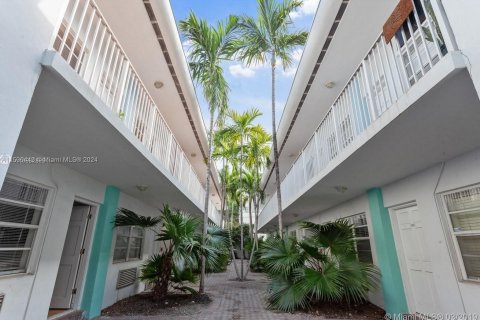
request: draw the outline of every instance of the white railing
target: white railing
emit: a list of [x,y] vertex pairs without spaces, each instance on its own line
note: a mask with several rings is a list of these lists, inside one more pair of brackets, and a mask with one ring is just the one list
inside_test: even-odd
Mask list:
[[130,130],[198,202],[203,210],[205,191],[190,163],[171,131],[152,98],[146,89],[140,78],[94,2],[90,0],[71,0],[53,45],[54,48],[102,100],[124,123]]
[[[388,45],[383,35],[379,37],[334,103],[327,112],[320,124],[294,163],[281,183],[282,201],[283,208],[297,198],[303,192],[304,186],[321,173],[331,161],[335,160],[361,134],[403,95],[439,61],[448,51],[432,7],[431,0],[421,0],[415,3],[415,9]],[[266,204],[260,216],[260,221],[266,223],[277,214],[277,202],[272,200],[275,194]],[[264,225],[259,222],[259,226]]]

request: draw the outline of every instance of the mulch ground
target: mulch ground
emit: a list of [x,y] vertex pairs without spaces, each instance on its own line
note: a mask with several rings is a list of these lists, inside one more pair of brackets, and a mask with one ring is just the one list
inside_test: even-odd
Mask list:
[[368,302],[360,304],[356,304],[348,305],[344,303],[326,302],[318,302],[313,305],[310,310],[306,311],[308,313],[312,315],[320,316],[331,319],[385,319],[385,311],[382,309]]
[[102,315],[107,316],[150,315],[155,315],[160,313],[164,313],[167,309],[176,309],[184,306],[201,305],[209,304],[212,300],[206,295],[179,294],[173,293],[169,294],[165,300],[160,301],[156,301],[152,298],[152,294],[149,292],[145,292],[124,299],[119,301],[106,309],[102,310]]

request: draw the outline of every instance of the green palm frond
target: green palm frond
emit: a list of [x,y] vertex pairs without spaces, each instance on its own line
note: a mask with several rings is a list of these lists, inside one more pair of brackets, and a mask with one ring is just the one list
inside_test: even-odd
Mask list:
[[161,217],[152,217],[139,215],[128,209],[120,208],[117,213],[114,223],[115,227],[124,226],[136,226],[142,228],[153,228],[157,226],[161,221]]
[[149,283],[153,283],[158,280],[162,270],[162,266],[164,263],[165,255],[161,254],[153,254],[140,268],[141,274],[139,277],[140,280]]
[[352,241],[353,237],[353,226],[345,220],[340,219],[333,222],[321,225],[309,222],[302,222],[301,226],[308,229],[311,235],[304,240],[299,242],[292,238],[279,239],[274,237],[264,242],[261,250],[260,261],[264,263],[270,280],[267,295],[269,307],[285,311],[292,311],[299,308],[307,308],[312,300],[319,301],[343,301],[349,303],[357,303],[365,301],[368,297],[368,293],[377,288],[380,276],[378,270],[374,265],[361,262],[357,259]]
[[271,237],[265,241],[262,248],[260,257],[265,264],[266,270],[269,274],[276,274],[289,275],[297,268],[303,266],[305,262],[305,256],[302,251],[300,251],[295,239],[287,237],[283,238]]

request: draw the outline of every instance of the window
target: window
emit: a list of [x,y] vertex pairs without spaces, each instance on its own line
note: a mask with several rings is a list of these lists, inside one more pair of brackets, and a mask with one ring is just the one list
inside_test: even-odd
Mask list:
[[330,160],[332,160],[336,157],[338,153],[336,135],[335,137],[335,133],[334,133],[329,137],[327,139],[327,143],[329,152],[329,156]]
[[369,233],[366,216],[363,212],[362,214],[358,214],[347,218],[349,222],[353,225],[354,231],[354,239],[358,257],[359,261],[369,263],[373,263],[370,241],[369,237]]
[[143,243],[144,235],[144,230],[141,228],[133,226],[127,226],[123,227],[116,227],[116,240],[113,257],[113,263],[123,262],[141,259]]
[[48,190],[43,188],[9,178],[6,178],[0,192],[0,275],[26,272],[29,259],[31,255],[32,249],[46,201]]
[[456,247],[460,258],[463,263],[463,269],[464,275],[467,279],[480,280],[480,187],[475,187],[443,195],[444,201],[450,224],[450,228],[456,243]]
[[[81,70],[83,63],[86,59],[89,52],[85,47],[82,53],[82,47],[83,45],[80,39],[78,37],[76,43],[75,42],[76,35],[72,29],[70,29],[66,39],[65,40],[65,44],[63,50],[61,54],[64,59],[68,59],[69,56],[72,50],[72,46],[74,46],[72,55],[71,59],[69,63],[72,68],[77,70]],[[63,20],[57,35],[53,46],[55,50],[59,51],[63,40],[64,40],[67,23],[67,21]]]
[[353,135],[352,125],[348,114],[345,119],[341,122],[340,127],[340,133],[342,140],[342,144],[343,148],[347,147],[353,140],[354,136]]

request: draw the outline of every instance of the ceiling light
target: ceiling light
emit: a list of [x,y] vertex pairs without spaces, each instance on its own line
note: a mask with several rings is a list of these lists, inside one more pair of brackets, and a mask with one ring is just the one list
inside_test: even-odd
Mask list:
[[335,87],[336,83],[332,81],[328,82],[327,82],[323,85],[327,88],[330,89]]
[[147,190],[149,186],[147,185],[137,185],[136,188],[141,192],[143,192]]
[[342,193],[344,193],[349,189],[345,186],[335,186],[334,188],[337,192]]
[[154,84],[155,88],[159,89],[163,87],[164,85],[164,83],[160,81],[155,81]]

